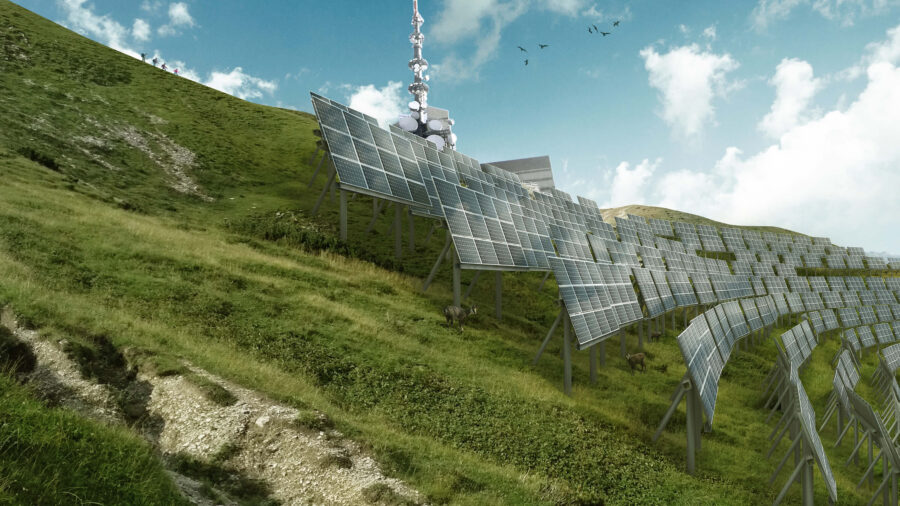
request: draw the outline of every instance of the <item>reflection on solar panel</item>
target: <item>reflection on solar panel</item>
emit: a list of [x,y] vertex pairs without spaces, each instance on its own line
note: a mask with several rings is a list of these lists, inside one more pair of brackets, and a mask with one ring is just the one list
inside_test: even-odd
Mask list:
[[805,440],[810,444],[814,451],[815,459],[823,477],[832,501],[835,502],[837,498],[836,484],[830,464],[825,453],[825,451],[818,433],[816,429],[816,422],[815,413],[811,403],[801,382],[799,380],[794,384],[795,394],[798,402],[801,425]]
[[665,312],[670,311],[676,307],[676,302],[672,292],[666,280],[666,273],[661,270],[649,270],[650,273],[663,305]]
[[863,348],[868,348],[876,345],[875,337],[872,332],[870,327],[866,326],[862,326],[855,328],[860,342]]
[[677,338],[691,380],[700,397],[703,408],[709,423],[713,422],[715,404],[717,395],[718,382],[723,366],[715,345],[705,318],[698,316],[692,320],[690,324]]
[[856,327],[862,324],[857,311],[855,308],[850,308],[846,307],[838,309],[838,315],[841,322],[841,326],[845,328]]
[[701,304],[710,304],[715,303],[717,299],[713,291],[708,275],[703,273],[691,273],[690,278],[698,299]]
[[361,113],[350,109],[336,107],[333,102],[315,94],[310,94],[319,124],[341,184],[353,191],[429,209],[432,204],[410,141],[403,137],[380,128]]
[[745,315],[747,324],[749,325],[751,332],[755,332],[761,329],[764,325],[760,315],[759,309],[757,307],[757,303],[760,299],[755,300],[752,298],[745,298],[738,301]]
[[672,291],[677,307],[686,307],[698,305],[698,301],[687,274],[683,272],[673,271],[668,271],[664,274]]
[[468,267],[484,266],[525,269],[530,268],[538,268],[538,265],[530,266],[521,245],[507,203],[493,197],[456,184],[439,179],[433,179],[461,264]]
[[837,318],[833,310],[827,309],[820,312],[823,322],[826,331],[835,329],[840,328]]
[[883,345],[887,344],[891,344],[894,340],[893,332],[890,326],[886,323],[880,323],[873,326],[874,333],[877,340],[879,344]]
[[653,318],[665,312],[662,302],[657,291],[651,275],[649,271],[645,269],[634,267],[632,271],[639,288],[650,318]]
[[790,313],[800,313],[805,311],[805,307],[802,302],[801,296],[797,293],[784,293],[785,299],[790,309]]
[[583,349],[599,341],[618,330],[619,324],[613,304],[612,298],[600,272],[599,265],[591,262],[554,257],[550,257],[549,261],[559,286],[560,293],[575,331],[578,349]]

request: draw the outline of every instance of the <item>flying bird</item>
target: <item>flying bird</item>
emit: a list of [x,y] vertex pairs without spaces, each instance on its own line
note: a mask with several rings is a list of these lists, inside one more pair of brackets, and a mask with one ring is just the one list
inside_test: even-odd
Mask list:
[[517,46],[522,52],[526,52],[527,54],[527,50],[521,46]]
[[599,30],[596,25],[594,25],[592,24],[594,31],[595,32],[599,31]]
[[525,66],[527,66],[529,62],[528,58],[527,60],[526,58],[524,61]]
[[549,44],[539,44],[539,48],[542,49],[547,48],[545,47],[549,47]]
[[593,33],[592,29],[590,28],[592,27],[588,27],[588,29],[589,33]]
[[603,37],[604,35],[604,37],[610,34],[612,32],[600,32]]
[[618,20],[614,22],[613,25],[615,27],[619,26],[620,22],[620,20],[619,22]]

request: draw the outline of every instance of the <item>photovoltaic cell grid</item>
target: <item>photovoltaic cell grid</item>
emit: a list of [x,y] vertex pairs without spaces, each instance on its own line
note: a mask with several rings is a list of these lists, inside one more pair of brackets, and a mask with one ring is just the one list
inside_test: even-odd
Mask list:
[[744,298],[738,301],[746,319],[747,324],[749,327],[751,332],[755,332],[764,327],[757,304],[760,299]]
[[714,343],[719,351],[720,357],[723,363],[726,363],[730,356],[735,338],[726,317],[724,310],[720,305],[718,305],[706,311],[701,315],[704,317],[712,335]]
[[552,220],[548,227],[549,232],[552,240],[556,246],[559,256],[593,261],[593,258],[586,234],[582,231],[566,226],[566,223],[558,220]]
[[858,291],[867,289],[861,277],[851,276],[849,277],[845,277],[844,280],[848,290]]
[[698,299],[701,304],[711,304],[717,302],[717,299],[707,274],[701,273],[691,273],[690,278]]
[[632,271],[639,288],[650,318],[653,318],[665,313],[665,310],[656,288],[654,281],[649,271],[645,269],[634,267]]
[[849,290],[841,292],[841,296],[843,300],[843,307],[857,307],[861,305],[860,297],[857,294],[858,292],[852,290]]
[[760,316],[764,326],[769,326],[775,323],[777,316],[777,314],[774,301],[771,296],[766,296],[762,297],[757,297],[756,302],[759,310]]
[[886,305],[879,305],[874,307],[878,321],[884,323],[888,323],[894,320],[892,313],[891,307]]
[[724,309],[728,322],[731,328],[734,340],[739,339],[750,334],[750,330],[747,321],[737,301],[730,301],[721,305]]
[[838,314],[842,327],[847,328],[856,327],[860,325],[861,321],[858,313],[855,308],[844,307],[838,309]]
[[794,386],[799,412],[803,436],[813,449],[815,460],[823,477],[832,501],[836,501],[837,497],[836,482],[819,435],[816,429],[816,422],[815,413],[811,403],[801,382],[797,380]]
[[694,387],[698,393],[708,421],[712,423],[717,394],[718,382],[723,366],[705,319],[699,316],[692,320],[690,325],[677,338],[686,365]]
[[525,269],[532,268],[538,269],[538,265],[530,266],[523,250],[507,204],[501,200],[459,185],[439,179],[433,179],[443,210],[461,264],[468,267],[483,266]]
[[805,307],[802,302],[800,294],[796,293],[785,293],[784,296],[789,308],[791,313],[800,313],[805,311]]
[[873,330],[876,338],[879,344],[883,345],[890,344],[894,341],[894,335],[892,330],[889,324],[885,323],[879,323],[873,326]]
[[806,316],[811,323],[813,330],[818,334],[825,330],[823,319],[818,311],[812,311],[808,312]]
[[777,276],[764,276],[763,280],[767,288],[768,293],[784,293],[788,292],[787,286],[783,277]]
[[879,304],[895,304],[898,302],[896,298],[892,292],[887,289],[875,289],[875,295],[877,300]]
[[858,334],[854,328],[850,328],[843,331],[843,340],[850,346],[853,351],[858,351],[862,349],[862,345],[859,340]]
[[873,308],[868,306],[864,306],[859,308],[859,314],[860,320],[863,325],[869,325],[877,323],[878,320]]
[[900,344],[893,344],[895,345],[888,346],[882,349],[882,353],[885,359],[885,362],[887,366],[892,373],[895,373],[900,365]]
[[598,265],[591,262],[554,257],[550,257],[549,262],[558,283],[560,294],[565,304],[567,312],[574,328],[579,350],[589,346],[618,330],[619,324],[608,289],[601,276]]
[[824,304],[826,308],[835,309],[842,307],[843,303],[839,293],[837,292],[828,291],[824,292],[821,292],[822,299]]
[[656,235],[661,236],[670,237],[674,236],[674,230],[670,221],[661,219],[652,218],[648,220],[652,232]]
[[862,257],[847,256],[849,257],[845,257],[846,265],[847,263],[847,268],[852,269],[864,269],[865,267]]
[[800,294],[802,300],[805,307],[807,311],[816,310],[820,310],[826,308],[821,298],[817,292],[806,292]]
[[861,290],[856,292],[860,300],[863,305],[876,305],[877,299],[874,293],[870,291],[866,290]]
[[688,307],[698,305],[698,300],[686,272],[672,271],[666,271],[665,276],[673,295],[677,307]]
[[754,294],[758,296],[762,296],[767,295],[767,291],[765,285],[760,277],[756,276],[752,276],[749,278],[752,285]]
[[770,296],[774,302],[776,310],[779,316],[787,315],[791,312],[783,293],[770,293]]
[[820,312],[826,332],[827,331],[836,329],[840,328],[837,318],[833,310],[827,309]]
[[869,326],[860,326],[855,329],[860,342],[863,348],[868,348],[876,345],[876,341],[874,336]]
[[311,94],[318,122],[342,186],[349,186],[348,190],[366,193],[386,199],[421,207],[429,208],[432,204],[410,141],[370,123],[363,114],[352,110],[335,106],[333,102],[315,94]]
[[661,270],[649,270],[654,283],[663,305],[665,311],[669,311],[673,309],[677,306],[675,299],[666,279],[666,273]]

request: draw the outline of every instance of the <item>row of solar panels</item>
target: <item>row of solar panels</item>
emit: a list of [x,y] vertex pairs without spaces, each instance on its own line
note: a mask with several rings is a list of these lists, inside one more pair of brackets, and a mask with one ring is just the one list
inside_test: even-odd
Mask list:
[[[395,127],[381,129],[373,118],[312,92],[312,100],[324,139],[343,188],[410,205],[414,213],[446,219],[463,267],[488,267],[514,270],[548,270],[547,257],[556,255],[608,262],[638,264],[633,238],[648,251],[640,251],[647,267],[664,268],[730,274],[727,262],[696,256],[694,247],[703,248],[702,238],[718,247],[718,231],[715,227],[660,220],[618,219],[620,242],[612,226],[604,222],[595,202],[579,196],[577,204],[568,194],[557,190],[529,193],[515,174],[489,165],[482,166],[477,160],[452,150],[439,151],[428,141]],[[821,248],[831,245],[827,238],[792,238],[788,235],[742,231],[742,237],[751,242],[767,240],[776,245],[793,244]],[[653,233],[680,237],[682,242],[653,237]],[[670,249],[664,257],[657,245]],[[630,232],[640,229],[640,238]],[[690,238],[697,235],[696,245]]]

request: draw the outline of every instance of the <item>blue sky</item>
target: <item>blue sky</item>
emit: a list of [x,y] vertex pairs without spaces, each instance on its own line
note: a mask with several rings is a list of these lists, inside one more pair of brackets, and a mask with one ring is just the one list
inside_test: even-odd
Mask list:
[[[837,243],[900,256],[900,0],[773,0],[714,2],[554,0],[419,0],[426,35],[424,54],[431,64],[429,104],[451,110],[459,150],[484,162],[550,154],[558,188],[592,198],[604,207],[631,204],[663,205],[731,223],[776,225],[830,238]],[[18,4],[125,53],[156,55],[187,77],[254,102],[311,111],[308,91],[316,91],[387,120],[395,118],[408,100],[412,0],[350,1],[233,1],[15,0]],[[606,37],[586,31],[591,23],[612,34]]]

